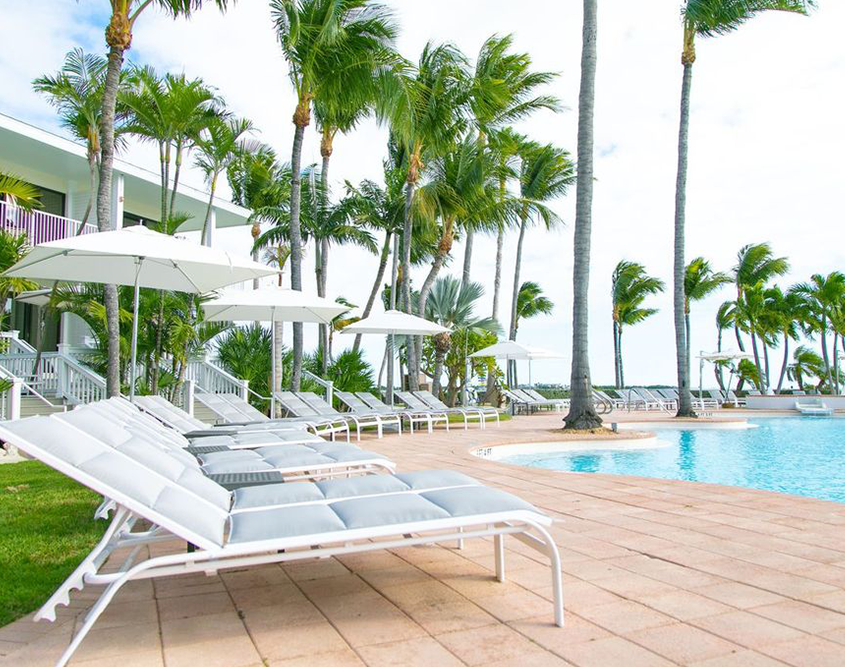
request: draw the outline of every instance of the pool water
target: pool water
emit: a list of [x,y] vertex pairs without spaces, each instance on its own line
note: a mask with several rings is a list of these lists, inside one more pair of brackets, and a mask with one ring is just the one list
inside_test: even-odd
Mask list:
[[788,417],[748,420],[758,428],[724,430],[710,429],[688,430],[660,429],[655,432],[659,440],[671,445],[652,449],[561,452],[511,455],[500,460],[507,463],[561,471],[626,475],[721,484],[788,493],[836,501],[845,502],[845,420],[837,418]]

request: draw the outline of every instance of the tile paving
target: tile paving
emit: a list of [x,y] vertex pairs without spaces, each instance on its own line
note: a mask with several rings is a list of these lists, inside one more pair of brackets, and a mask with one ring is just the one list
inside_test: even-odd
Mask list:
[[[788,665],[814,667],[845,666],[845,505],[738,488],[640,478],[563,473],[509,466],[471,456],[473,446],[561,440],[559,414],[517,418],[496,427],[367,440],[366,447],[393,457],[401,470],[450,467],[521,496],[560,520],[551,529],[561,550],[567,623],[563,630],[552,626],[550,573],[540,556],[513,539],[507,542],[508,581],[501,585],[492,578],[492,542],[485,540],[468,541],[462,550],[449,547],[417,547],[228,572],[131,583],[116,598],[71,662],[82,667],[236,667],[474,665],[574,665],[581,667],[688,665],[711,667]],[[0,629],[0,665],[52,665],[94,596],[87,590],[73,594],[71,606],[60,610],[57,623],[33,623],[29,616]],[[154,555],[185,548],[176,541],[149,547]]]

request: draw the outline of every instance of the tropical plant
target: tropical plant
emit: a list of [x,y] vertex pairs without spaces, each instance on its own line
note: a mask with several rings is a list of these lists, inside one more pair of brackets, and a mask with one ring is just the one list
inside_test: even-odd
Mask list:
[[624,388],[624,380],[622,346],[622,335],[624,327],[640,323],[656,313],[658,309],[642,307],[645,299],[649,296],[663,292],[665,288],[663,281],[647,274],[644,266],[638,263],[621,260],[615,268],[612,277],[612,311],[616,388]]
[[477,301],[483,296],[484,291],[481,283],[465,282],[452,276],[442,276],[435,282],[426,306],[425,317],[449,329],[451,331],[435,335],[432,339],[434,350],[434,362],[433,371],[429,373],[432,378],[432,391],[436,397],[440,395],[444,361],[451,348],[454,334],[459,331],[489,332],[498,333],[499,324],[493,318],[477,318],[473,312]]
[[36,187],[14,175],[0,172],[0,197],[24,210],[28,211],[40,206],[41,191]]
[[569,412],[565,418],[565,429],[587,429],[599,427],[602,422],[594,407],[588,350],[588,289],[590,266],[593,182],[594,121],[596,63],[597,57],[596,43],[597,35],[597,0],[583,0],[582,46],[578,117],[576,206],[573,251],[574,256],[573,275],[572,361],[570,387],[571,396]]
[[[302,290],[301,272],[302,240],[300,225],[301,191],[301,154],[305,129],[310,123],[312,103],[325,96],[326,104],[322,109],[327,112],[339,109],[338,96],[346,93],[343,87],[343,76],[355,77],[356,81],[350,88],[357,96],[362,77],[371,80],[374,68],[368,66],[374,60],[376,51],[380,54],[389,49],[395,30],[389,10],[384,6],[365,0],[271,0],[271,11],[276,32],[288,66],[289,76],[297,97],[297,103],[293,118],[295,129],[292,145],[289,238],[291,250],[291,288]],[[298,390],[301,382],[302,348],[302,323],[293,323],[293,365],[292,390]]]
[[25,234],[16,234],[0,228],[0,326],[5,318],[7,301],[11,297],[24,291],[38,289],[38,283],[28,279],[4,276],[4,272],[19,261],[25,258],[29,250],[28,240]]
[[[33,87],[37,92],[45,94],[58,112],[62,126],[76,139],[84,142],[89,170],[89,198],[77,233],[81,233],[88,221],[93,208],[100,157],[100,125],[107,61],[101,55],[87,54],[79,47],[67,53],[61,70],[53,75],[45,75],[34,80]],[[125,119],[125,109],[116,108],[116,117],[118,121]],[[121,129],[118,125],[115,129],[116,142],[121,143]],[[122,89],[126,86],[126,77],[121,75],[117,86]]]
[[543,290],[538,283],[531,281],[524,281],[520,287],[518,294],[517,300],[515,324],[513,340],[515,340],[517,336],[520,323],[522,319],[530,319],[542,314],[547,315],[551,314],[554,308],[553,302],[543,294]]
[[[469,85],[469,107],[482,151],[487,149],[489,135],[509,124],[523,119],[541,109],[557,111],[561,108],[558,99],[549,95],[535,95],[535,89],[551,82],[556,75],[549,72],[530,72],[531,59],[528,53],[514,53],[510,52],[513,42],[512,35],[500,36],[494,35],[487,39],[482,46],[475,61],[475,67]],[[474,226],[470,225],[465,230],[464,243],[465,247],[462,280],[467,283],[470,279]],[[499,234],[504,234],[504,225],[498,224],[495,229]],[[499,192],[503,199],[506,193],[502,187]],[[491,156],[496,164],[496,151]]]
[[793,362],[787,367],[787,377],[792,381],[797,382],[799,390],[805,391],[805,382],[811,378],[817,378],[819,382],[819,389],[827,374],[823,360],[819,355],[806,346],[799,346],[794,350],[793,357]]
[[[131,46],[135,23],[147,8],[156,7],[175,17],[188,15],[202,6],[204,0],[109,0],[111,14],[105,33],[106,43],[109,49],[100,116],[100,165],[97,195],[97,218],[100,231],[106,231],[112,227],[111,206],[113,163],[114,158],[116,105],[124,54]],[[107,284],[103,295],[108,333],[108,367],[106,375],[108,396],[115,396],[120,393],[119,358],[120,351],[119,306],[116,286]],[[229,4],[229,0],[213,0],[214,4],[223,11]]]
[[514,340],[517,323],[517,302],[521,285],[520,280],[521,264],[524,239],[528,226],[540,220],[548,230],[561,223],[560,218],[548,207],[547,203],[564,195],[575,180],[575,169],[568,152],[550,144],[542,145],[530,142],[521,146],[520,153],[521,164],[519,174],[519,234],[516,251],[509,337]]
[[685,336],[687,348],[687,358],[691,359],[690,302],[702,300],[719,290],[724,285],[733,281],[726,273],[713,271],[710,262],[701,257],[696,257],[686,267],[684,285],[684,300]]
[[[405,312],[412,313],[410,278],[412,237],[414,217],[413,208],[414,195],[426,162],[447,153],[466,127],[466,58],[456,48],[448,44],[436,46],[428,42],[424,48],[417,65],[395,77],[378,110],[380,117],[388,121],[393,138],[403,155],[402,161],[406,170],[401,272],[402,306]],[[419,364],[412,344],[408,349],[410,389],[418,389]]]
[[683,72],[680,106],[680,122],[678,146],[678,164],[676,186],[674,234],[674,318],[678,375],[679,401],[678,416],[690,416],[694,415],[689,395],[689,367],[688,346],[685,333],[685,299],[684,295],[685,265],[684,257],[686,196],[692,69],[696,58],[695,39],[718,36],[731,32],[760,12],[768,10],[778,10],[801,13],[807,13],[809,7],[814,5],[813,0],[685,0],[681,13],[683,28],[683,43],[681,61]]
[[828,346],[827,337],[832,332],[834,336],[834,350],[837,346],[839,333],[834,329],[832,319],[836,319],[836,310],[840,308],[845,298],[845,273],[834,271],[826,276],[821,274],[813,274],[808,282],[800,283],[792,287],[791,291],[803,300],[805,316],[804,320],[808,333],[819,335],[826,380],[829,387],[834,387],[833,377],[834,373]]
[[[800,323],[806,319],[806,304],[803,298],[793,291],[784,292],[777,286],[770,290],[770,319],[773,331],[783,337],[783,360],[775,392],[781,394],[789,363],[789,340],[799,341],[801,332]],[[837,314],[842,311],[836,308]]]
[[256,323],[246,326],[234,327],[219,338],[216,343],[216,359],[222,368],[236,377],[248,381],[251,389],[250,399],[259,409],[266,410],[269,402],[259,399],[256,395],[265,397],[270,395],[271,361],[271,331]]
[[[726,301],[720,305],[716,315],[715,322],[717,330],[717,351],[721,352],[723,343],[723,333],[734,326],[734,302],[730,301]],[[717,361],[714,365],[715,376],[720,389],[724,392],[725,388],[723,374],[723,370],[726,364]]]

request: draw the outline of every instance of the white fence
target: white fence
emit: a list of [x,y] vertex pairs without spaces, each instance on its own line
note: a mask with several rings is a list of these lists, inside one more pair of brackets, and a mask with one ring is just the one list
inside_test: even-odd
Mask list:
[[[81,222],[76,220],[36,210],[27,211],[16,205],[0,200],[0,228],[15,234],[26,234],[29,243],[33,245],[75,236],[79,233]],[[97,226],[87,222],[82,230],[83,234],[97,231]]]

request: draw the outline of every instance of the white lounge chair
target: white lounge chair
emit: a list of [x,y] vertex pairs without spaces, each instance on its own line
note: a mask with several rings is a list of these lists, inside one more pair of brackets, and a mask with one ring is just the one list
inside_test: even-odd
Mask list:
[[[55,620],[56,606],[69,603],[70,591],[89,585],[105,586],[56,664],[64,667],[121,587],[130,581],[193,573],[214,573],[218,570],[481,537],[493,536],[496,576],[502,582],[505,576],[504,536],[511,535],[549,557],[556,626],[564,625],[559,552],[548,530],[553,520],[534,507],[512,495],[469,481],[458,483],[452,478],[426,479],[375,475],[321,483],[273,484],[232,493],[163,452],[158,453],[145,441],[141,441],[141,454],[135,459],[132,446],[120,451],[54,417],[35,417],[0,424],[0,438],[115,503],[116,511],[101,541],[35,615],[35,619]],[[173,536],[194,545],[195,550],[137,560],[141,546]],[[133,547],[121,568],[101,569],[109,555],[121,547]],[[149,522],[149,529],[134,530],[139,519]]]
[[[481,429],[485,427],[485,421],[486,415],[483,409],[473,407],[450,407],[435,397],[431,392],[425,391],[417,391],[415,392],[401,392],[402,395],[397,394],[402,401],[409,407],[416,409],[426,409],[443,413],[459,415],[463,418],[465,431],[470,421],[477,421]],[[416,401],[413,406],[408,403],[409,400]]]
[[350,412],[363,414],[374,413],[388,417],[399,417],[400,431],[403,420],[407,422],[410,433],[414,434],[414,424],[425,424],[429,426],[429,433],[431,421],[427,414],[419,414],[399,408],[387,406],[370,394],[372,400],[376,404],[370,405],[355,393],[335,390],[334,394],[342,404],[346,406]]
[[523,394],[538,401],[544,401],[556,406],[559,411],[569,408],[570,402],[568,399],[560,398],[549,398],[545,397],[536,390],[531,388],[528,388],[521,390]]
[[365,413],[357,412],[339,412],[321,397],[313,392],[297,392],[297,396],[317,412],[322,418],[342,418],[355,424],[357,440],[360,441],[362,428],[376,426],[379,439],[383,436],[383,427],[385,423],[399,424],[401,433],[401,420],[395,416],[387,416],[371,411]]
[[357,396],[369,406],[378,409],[401,409],[407,418],[412,418],[418,420],[423,419],[427,425],[429,434],[433,432],[433,426],[438,423],[443,422],[447,430],[449,430],[448,416],[437,411],[433,411],[427,408],[422,410],[407,408],[391,408],[370,392],[357,392]]
[[419,390],[414,393],[425,405],[434,410],[452,410],[465,413],[469,417],[479,414],[481,418],[481,427],[486,429],[486,423],[489,418],[493,417],[498,425],[500,421],[500,414],[498,409],[492,406],[477,405],[463,406],[458,406],[454,408],[450,408],[441,400],[428,390]]
[[531,394],[525,389],[510,389],[512,393],[528,402],[536,408],[541,409],[545,408],[551,410],[559,410],[558,404],[554,401],[546,398],[541,395],[538,397]]

